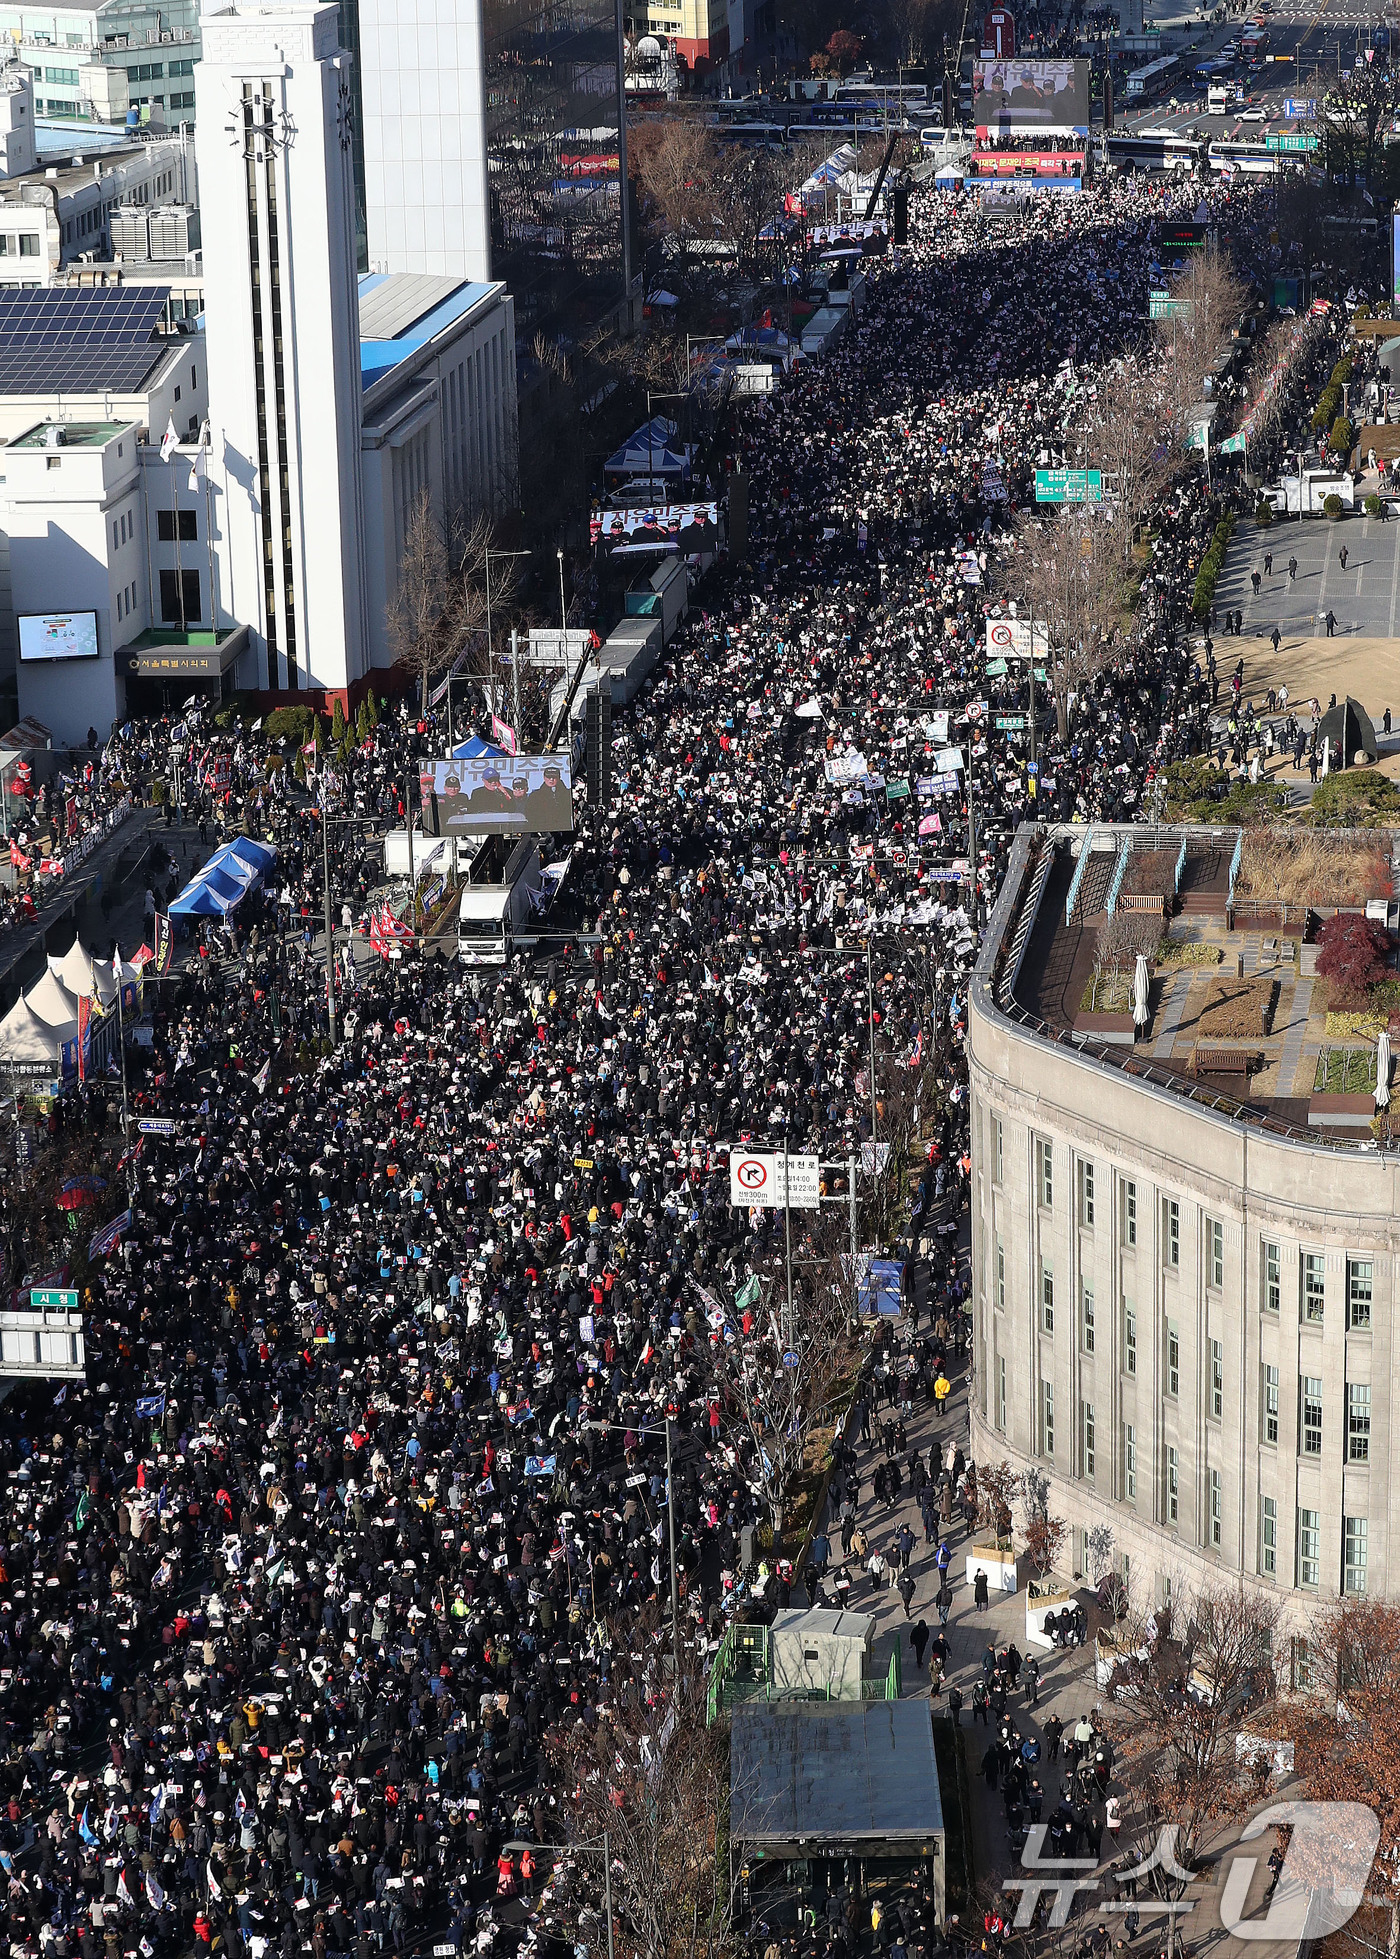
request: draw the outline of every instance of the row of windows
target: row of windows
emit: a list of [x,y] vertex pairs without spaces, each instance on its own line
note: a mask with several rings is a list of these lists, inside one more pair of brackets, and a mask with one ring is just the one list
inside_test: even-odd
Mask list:
[[40,256],[40,239],[38,235],[29,233],[18,234],[0,233],[0,258],[10,257],[33,258]]
[[[1370,1330],[1375,1266],[1370,1258],[1348,1257],[1346,1264],[1346,1319],[1349,1330]],[[1326,1254],[1317,1250],[1301,1253],[1299,1280],[1299,1311],[1303,1322],[1320,1326],[1324,1320]],[[1282,1247],[1277,1241],[1261,1240],[1261,1298],[1265,1311],[1281,1312],[1283,1287]],[[1211,1290],[1224,1290],[1226,1275],[1224,1222],[1208,1217],[1205,1221],[1206,1283]],[[1181,1209],[1178,1199],[1162,1198],[1162,1258],[1167,1269],[1180,1269],[1182,1252]],[[1077,1165],[1077,1217],[1081,1229],[1094,1230],[1096,1214],[1096,1165],[1082,1158]],[[1043,1209],[1054,1209],[1054,1144],[1048,1139],[1035,1139],[1035,1170],[1038,1205]],[[1135,1249],[1138,1242],[1138,1195],[1135,1180],[1123,1178],[1119,1185],[1121,1238],[1125,1249]],[[1000,1185],[1004,1175],[1004,1136],[1001,1118],[992,1116],[991,1121],[991,1157],[993,1181]]]
[[[1348,1516],[1343,1518],[1343,1591],[1354,1596],[1364,1594],[1367,1585],[1368,1519]],[[1296,1585],[1315,1590],[1320,1586],[1320,1512],[1300,1507],[1297,1520]],[[1276,1498],[1260,1495],[1260,1571],[1266,1576],[1277,1576],[1278,1552],[1278,1511]],[[1222,1549],[1224,1505],[1222,1472],[1211,1467],[1206,1480],[1206,1541],[1212,1549]],[[1163,1471],[1164,1522],[1174,1527],[1180,1522],[1180,1463],[1177,1449],[1169,1444],[1164,1448]],[[1081,1447],[1083,1472],[1092,1477],[1095,1469],[1097,1426],[1094,1404],[1081,1402]],[[1125,1497],[1137,1499],[1137,1450],[1134,1424],[1123,1424],[1123,1472]],[[1052,1383],[1042,1382],[1041,1434],[1047,1453],[1053,1453],[1055,1405]],[[1002,1362],[1001,1397],[1004,1413],[1004,1366]]]

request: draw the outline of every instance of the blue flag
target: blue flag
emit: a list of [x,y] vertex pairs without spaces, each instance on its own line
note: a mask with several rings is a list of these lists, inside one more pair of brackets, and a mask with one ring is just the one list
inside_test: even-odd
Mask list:
[[552,1454],[547,1456],[527,1456],[523,1474],[528,1478],[538,1478],[554,1476],[556,1468],[556,1456]]
[[164,1392],[157,1395],[138,1397],[134,1406],[137,1419],[161,1419],[165,1412],[166,1396]]

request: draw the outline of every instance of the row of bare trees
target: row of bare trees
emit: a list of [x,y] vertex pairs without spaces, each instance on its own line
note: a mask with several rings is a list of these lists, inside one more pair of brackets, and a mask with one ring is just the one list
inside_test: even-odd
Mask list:
[[1003,590],[1049,639],[1044,664],[1061,735],[1068,734],[1071,702],[1112,659],[1131,629],[1133,548],[1140,526],[1175,475],[1190,464],[1194,416],[1212,362],[1226,344],[1247,302],[1247,289],[1225,252],[1213,245],[1195,254],[1168,288],[1172,312],[1158,323],[1154,342],[1126,350],[1100,378],[1073,437],[1072,465],[1102,471],[1104,499],[1025,511],[1003,573]]

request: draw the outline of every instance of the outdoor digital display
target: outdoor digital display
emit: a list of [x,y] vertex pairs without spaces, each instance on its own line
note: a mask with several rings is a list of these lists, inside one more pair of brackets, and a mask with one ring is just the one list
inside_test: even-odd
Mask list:
[[94,611],[19,616],[19,656],[22,661],[50,661],[98,657],[97,617]]
[[[420,782],[427,829],[437,835],[572,832],[571,758],[566,754],[502,756],[435,761],[421,769]],[[436,801],[436,826],[431,820],[434,797]]]
[[1005,134],[1089,134],[1089,63],[1082,60],[1039,60],[1020,57],[1006,60],[982,60],[973,65],[973,120],[978,136]]

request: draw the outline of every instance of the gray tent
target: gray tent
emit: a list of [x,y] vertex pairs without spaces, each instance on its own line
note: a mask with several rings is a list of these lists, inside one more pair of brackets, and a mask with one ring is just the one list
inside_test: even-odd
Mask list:
[[1369,764],[1376,761],[1379,751],[1374,726],[1363,707],[1349,696],[1343,702],[1331,708],[1323,715],[1317,731],[1317,744],[1320,751],[1324,741],[1330,740],[1331,767],[1347,767],[1358,761]]

